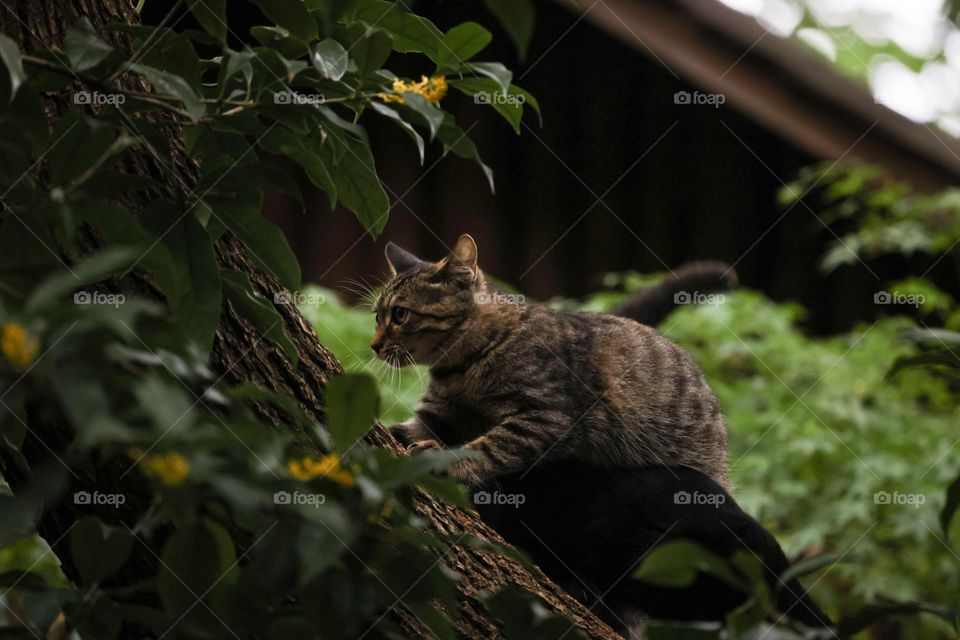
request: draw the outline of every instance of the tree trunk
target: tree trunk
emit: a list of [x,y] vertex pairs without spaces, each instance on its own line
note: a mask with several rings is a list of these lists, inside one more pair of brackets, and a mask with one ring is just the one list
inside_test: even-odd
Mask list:
[[[294,367],[275,343],[262,339],[256,329],[225,303],[212,354],[212,366],[232,382],[248,381],[294,398],[312,419],[322,418],[322,387],[329,377],[341,371],[338,360],[318,341],[313,329],[292,305],[277,305],[287,333],[299,352],[299,364]],[[484,639],[500,636],[496,626],[477,596],[480,591],[493,591],[510,583],[542,598],[553,610],[569,619],[591,638],[618,638],[610,628],[536,569],[530,571],[508,557],[472,548],[451,546],[444,552],[444,561],[461,576],[456,626],[458,637]],[[15,40],[26,54],[59,49],[66,29],[82,16],[87,16],[96,28],[110,22],[135,23],[139,21],[131,0],[8,0],[0,5],[0,31]],[[133,153],[127,170],[150,176],[162,183],[168,197],[197,181],[197,166],[185,155],[180,129],[170,124],[171,156],[162,161],[143,149]],[[118,469],[106,464],[79,471],[71,489],[113,487],[129,497],[122,510],[109,508],[97,514],[106,521],[133,523],[146,507],[147,492],[132,473],[120,482]],[[417,509],[437,533],[474,536],[503,542],[471,512],[464,512],[421,493],[416,497]],[[282,287],[276,279],[257,271],[241,243],[227,236],[217,246],[219,264],[246,273],[260,293],[270,300]],[[43,443],[29,438],[22,449],[33,469],[42,464],[51,451],[62,451],[69,440],[67,425],[33,424],[30,430],[43,436]],[[74,505],[66,500],[45,511],[38,528],[50,544],[61,539],[78,516]],[[393,612],[412,637],[430,637],[429,632],[407,611],[398,606]],[[8,460],[0,460],[0,471],[15,490],[30,480]],[[368,438],[371,444],[400,451],[395,439],[378,423]],[[155,555],[141,551],[124,571],[155,572]],[[67,576],[76,578],[77,572],[66,543],[53,545]],[[270,406],[257,407],[264,421],[283,429],[293,428]],[[51,121],[74,107],[65,100],[51,97],[46,106]],[[149,290],[149,282],[129,279],[120,285],[123,290]],[[125,35],[107,34],[119,48],[132,49]]]

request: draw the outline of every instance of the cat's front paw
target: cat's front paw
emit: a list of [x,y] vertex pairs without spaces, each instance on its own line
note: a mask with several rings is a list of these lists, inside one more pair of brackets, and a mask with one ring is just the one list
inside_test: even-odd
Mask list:
[[443,445],[435,439],[423,439],[411,443],[407,446],[407,450],[412,453],[431,449],[435,450],[439,450],[443,448]]

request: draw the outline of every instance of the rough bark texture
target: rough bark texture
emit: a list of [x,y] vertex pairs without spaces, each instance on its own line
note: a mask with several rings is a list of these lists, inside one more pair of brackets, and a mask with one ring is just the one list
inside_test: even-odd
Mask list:
[[[225,304],[213,351],[213,365],[230,381],[247,380],[296,399],[311,418],[322,418],[322,385],[342,368],[334,356],[319,343],[312,328],[292,305],[277,305],[287,333],[299,351],[299,364],[294,368],[278,346],[260,336],[256,329]],[[456,629],[460,638],[492,638],[501,635],[477,597],[478,591],[494,591],[508,583],[540,596],[555,611],[570,618],[587,636],[594,638],[618,638],[612,630],[537,570],[528,570],[510,558],[472,548],[452,546],[445,552],[445,563],[462,575]],[[27,54],[59,49],[66,28],[84,15],[97,27],[110,22],[135,23],[138,19],[129,0],[10,0],[0,4],[0,31],[15,40]],[[147,489],[131,474],[118,481],[126,465],[108,461],[80,471],[71,480],[71,490],[113,487],[130,497],[123,509],[106,508],[98,515],[108,521],[133,523],[146,506]],[[172,152],[164,159],[142,150],[132,155],[129,170],[157,178],[171,194],[186,191],[196,182],[197,168],[184,153],[180,131],[173,125],[169,128]],[[502,540],[472,513],[463,512],[422,493],[416,497],[418,509],[438,533]],[[245,273],[268,300],[282,288],[276,279],[257,271],[239,241],[228,237],[217,245],[219,263]],[[29,438],[23,449],[32,466],[42,464],[51,450],[62,451],[69,438],[67,424],[31,424],[31,428],[43,436],[43,442]],[[79,515],[71,501],[65,500],[45,513],[40,524],[41,534],[51,543],[60,539]],[[143,549],[124,570],[142,575],[156,571],[153,553]],[[393,612],[412,638],[431,636],[408,611],[399,608]],[[7,460],[0,460],[0,471],[16,490],[30,479]],[[378,424],[368,438],[371,444],[400,451],[396,441]],[[55,549],[68,576],[77,576],[67,544],[56,544]],[[272,407],[257,407],[264,420],[279,428],[291,428]],[[72,106],[64,100],[48,100],[48,115],[54,120]],[[142,279],[122,283],[122,289],[150,290],[150,283]],[[130,48],[123,35],[113,34],[117,46]]]

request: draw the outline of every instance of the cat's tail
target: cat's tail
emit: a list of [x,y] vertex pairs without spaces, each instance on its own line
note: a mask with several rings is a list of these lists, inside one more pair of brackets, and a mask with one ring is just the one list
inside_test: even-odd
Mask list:
[[739,281],[733,267],[721,261],[708,260],[692,262],[682,265],[665,278],[660,284],[636,293],[616,307],[610,312],[614,315],[631,319],[646,325],[656,326],[665,319],[674,308],[681,304],[696,303],[703,295],[735,289]]

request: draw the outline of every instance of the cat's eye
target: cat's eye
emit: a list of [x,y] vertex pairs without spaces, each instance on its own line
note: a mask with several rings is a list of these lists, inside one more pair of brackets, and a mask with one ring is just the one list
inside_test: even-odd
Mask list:
[[392,320],[397,323],[403,323],[407,318],[409,314],[408,309],[401,307],[393,307],[391,312],[392,316]]

